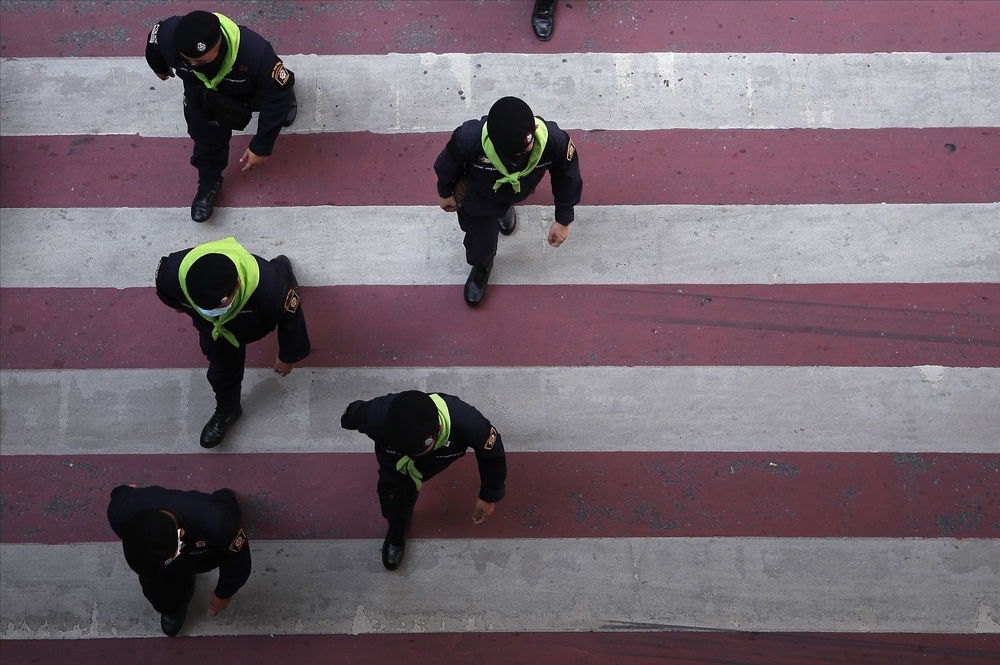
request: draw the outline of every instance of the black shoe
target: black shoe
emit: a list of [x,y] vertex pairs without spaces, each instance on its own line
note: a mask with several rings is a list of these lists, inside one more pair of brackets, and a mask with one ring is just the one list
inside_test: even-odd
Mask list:
[[390,527],[385,537],[382,548],[382,561],[385,568],[391,571],[396,570],[400,565],[404,557],[407,533],[405,530],[401,536],[397,536]]
[[210,185],[206,185],[200,184],[196,195],[191,206],[191,217],[193,221],[200,223],[206,222],[213,215],[213,202],[215,197],[221,189],[222,181]]
[[186,617],[187,603],[185,603],[180,610],[176,611],[170,615],[166,614],[161,614],[161,619],[160,623],[162,632],[168,636],[173,636],[177,635],[182,627]]
[[293,88],[291,95],[291,106],[287,114],[286,119],[282,122],[282,127],[286,128],[291,126],[295,121],[297,114],[297,100]]
[[515,230],[517,222],[517,217],[515,209],[512,205],[506,213],[504,217],[500,218],[500,233],[506,236],[511,235]]
[[531,20],[533,30],[536,36],[539,40],[544,42],[550,40],[554,32],[554,16],[556,0],[536,0],[533,10]]
[[493,264],[492,259],[490,264],[484,267],[480,266],[474,266],[470,273],[464,288],[464,297],[467,304],[471,307],[476,307],[483,300],[492,268]]
[[224,439],[227,431],[241,416],[243,412],[241,406],[237,411],[227,414],[221,414],[217,412],[210,419],[203,429],[200,438],[200,445],[204,448],[212,448],[220,444]]

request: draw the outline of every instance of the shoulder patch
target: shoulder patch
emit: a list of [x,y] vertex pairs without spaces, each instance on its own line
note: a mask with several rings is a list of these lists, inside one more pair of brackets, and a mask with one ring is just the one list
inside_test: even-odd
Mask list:
[[272,79],[283,87],[290,79],[290,74],[283,64],[283,62],[279,60],[274,67],[272,74]]
[[570,139],[568,145],[566,155],[566,161],[568,162],[572,160],[575,154],[576,150],[575,146],[573,143],[572,139]]
[[149,38],[149,44],[157,44],[158,36],[158,31],[160,27],[160,23],[155,23],[150,33]]
[[235,553],[240,551],[246,543],[247,539],[246,535],[242,528],[241,528],[232,542],[229,547],[229,550]]
[[487,440],[484,445],[484,450],[492,450],[496,442],[498,435],[494,427],[491,427],[491,431],[489,436]]
[[294,314],[297,310],[300,304],[300,298],[296,288],[290,288],[287,293],[284,305],[285,312],[286,311]]

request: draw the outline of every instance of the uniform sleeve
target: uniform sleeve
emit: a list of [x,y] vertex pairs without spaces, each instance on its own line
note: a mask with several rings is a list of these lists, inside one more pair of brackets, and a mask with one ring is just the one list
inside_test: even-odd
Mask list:
[[550,177],[555,207],[555,221],[568,226],[574,219],[574,208],[581,200],[583,183],[579,165],[579,157],[572,139],[554,123],[546,121],[550,134],[550,139],[555,139],[554,143],[558,150],[550,170]]
[[359,400],[350,403],[341,418],[341,425],[343,429],[355,430],[367,435],[375,441],[381,440],[384,430],[387,411],[396,394],[390,393],[384,396],[367,401]]
[[458,134],[461,128],[457,128],[452,134],[451,138],[434,163],[434,169],[437,175],[437,192],[440,198],[449,198],[453,193],[455,183],[465,174],[465,163],[458,146]]
[[294,290],[289,286],[277,328],[279,347],[278,358],[283,362],[296,364],[310,355],[311,347],[304,315],[301,306],[294,304],[294,311],[290,311],[293,307],[292,300],[298,301],[297,286]]
[[448,402],[453,428],[460,427],[466,444],[475,451],[481,483],[479,494],[481,500],[492,503],[502,500],[505,495],[505,482],[507,471],[504,448],[500,435],[487,418],[473,407],[452,397]]
[[[256,134],[249,144],[249,149],[258,156],[271,156],[274,144],[291,107],[292,95],[294,83],[294,74],[284,66],[269,43],[258,35],[254,35],[261,43],[257,46],[264,51],[257,61],[255,76],[256,88],[256,100],[260,108]],[[241,27],[241,40],[248,31]]]
[[245,584],[252,570],[252,562],[249,543],[241,526],[241,508],[230,490],[218,490],[212,494],[212,502],[220,512],[220,528],[224,534],[218,546],[224,552],[219,568],[219,578],[214,593],[220,599],[230,598]]
[[180,288],[180,283],[175,270],[171,274],[172,257],[161,257],[155,273],[154,280],[157,297],[166,305],[174,309],[180,309],[191,308]]
[[158,35],[162,23],[156,23],[147,36],[145,51],[145,58],[147,63],[154,73],[166,75],[169,71],[170,67],[166,59],[160,51]]
[[126,485],[121,485],[113,489],[110,495],[111,499],[107,509],[107,515],[109,523],[113,531],[120,539],[124,539],[125,530],[136,512],[129,507],[128,496],[133,489]]

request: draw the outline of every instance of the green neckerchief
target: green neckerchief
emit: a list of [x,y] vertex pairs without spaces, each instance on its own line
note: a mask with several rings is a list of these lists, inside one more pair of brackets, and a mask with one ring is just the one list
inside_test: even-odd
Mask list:
[[203,74],[197,71],[192,70],[195,75],[203,82],[208,89],[214,90],[219,82],[230,72],[237,56],[240,43],[240,31],[238,26],[230,19],[219,13],[214,13],[219,19],[223,37],[227,42],[227,52],[224,58],[223,63],[219,71],[211,81]]
[[547,142],[548,132],[545,124],[541,119],[534,117],[537,128],[534,133],[535,141],[526,167],[521,171],[510,174],[497,154],[488,134],[487,123],[484,123],[482,131],[482,146],[486,155],[492,164],[504,177],[497,180],[492,188],[495,192],[505,183],[510,183],[515,193],[519,193],[521,189],[519,178],[530,173],[539,162]]
[[[260,275],[259,266],[255,258],[232,237],[223,239],[203,244],[191,249],[181,261],[178,274],[181,287],[185,297],[199,315],[213,324],[212,339],[216,340],[221,336],[238,349],[240,345],[234,335],[222,326],[237,315],[258,286]],[[202,314],[190,297],[186,282],[186,277],[189,269],[199,257],[214,253],[223,255],[231,259],[236,267],[241,286],[237,293],[236,298],[226,313],[219,317],[210,317]]]
[[[433,446],[432,450],[436,450],[442,447],[448,440],[450,436],[451,423],[449,410],[443,399],[438,394],[429,394],[437,408],[440,427],[440,432]],[[417,491],[421,491],[423,474],[416,469],[415,462],[408,456],[403,456],[397,463],[396,468],[400,473],[408,474],[415,484]]]

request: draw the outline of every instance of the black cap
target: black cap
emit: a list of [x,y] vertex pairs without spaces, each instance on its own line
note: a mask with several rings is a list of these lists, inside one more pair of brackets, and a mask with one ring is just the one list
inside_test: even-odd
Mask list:
[[440,426],[437,408],[430,396],[425,393],[413,390],[397,394],[387,410],[385,430],[386,444],[396,451],[408,455],[416,454],[424,451],[429,445],[428,439],[432,442],[436,439]]
[[189,58],[200,58],[213,48],[222,36],[220,20],[216,15],[209,12],[199,10],[187,14],[180,20],[175,28],[173,38],[174,45],[178,52]]
[[132,519],[127,528],[123,540],[123,549],[127,564],[134,571],[141,575],[151,575],[162,569],[166,560],[175,554],[177,549],[177,525],[171,516],[159,510],[143,510]]
[[214,309],[218,307],[223,299],[233,293],[237,287],[239,279],[236,267],[232,259],[224,255],[216,253],[211,253],[198,258],[191,266],[186,275],[186,284],[189,296],[195,305],[204,309]]
[[521,99],[508,96],[497,101],[490,110],[487,121],[487,131],[489,138],[498,154],[509,157],[522,152],[529,146],[534,135],[535,123],[534,116],[529,106]]

